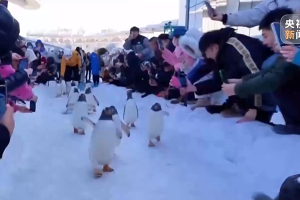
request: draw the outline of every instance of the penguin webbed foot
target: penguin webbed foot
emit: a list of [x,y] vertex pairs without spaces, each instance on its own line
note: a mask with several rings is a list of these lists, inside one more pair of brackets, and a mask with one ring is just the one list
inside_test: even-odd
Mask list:
[[97,169],[95,169],[94,172],[94,176],[95,178],[99,178],[103,176],[102,175],[101,170]]
[[107,165],[109,164],[107,164],[103,166],[103,172],[112,172],[115,170],[113,169],[112,168]]
[[79,132],[80,131],[76,128],[74,128],[74,133],[78,134]]
[[134,123],[133,124],[132,122],[131,127],[136,127]]
[[154,147],[155,146],[153,142],[150,140],[149,139],[148,147]]

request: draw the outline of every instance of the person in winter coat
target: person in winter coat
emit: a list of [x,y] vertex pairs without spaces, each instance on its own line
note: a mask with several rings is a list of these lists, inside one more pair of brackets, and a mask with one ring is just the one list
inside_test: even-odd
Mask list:
[[90,57],[90,53],[89,51],[86,55],[86,74],[85,79],[86,77],[86,82],[89,83],[91,78],[91,64]]
[[[209,74],[203,77],[199,77],[197,76],[199,68],[201,68],[205,63],[203,60],[203,58],[198,46],[199,41],[203,34],[197,29],[189,29],[179,40],[179,45],[183,52],[195,59],[195,61],[191,67],[187,70],[187,79],[193,84],[212,78],[212,73]],[[202,107],[210,105],[210,94],[208,95],[204,95],[200,96],[196,95],[197,101],[196,105],[195,105],[191,108],[194,109],[198,107]],[[187,90],[191,87],[186,87],[187,91],[183,91],[186,92],[191,92]],[[182,91],[183,87],[181,91],[182,93]]]
[[[221,90],[222,81],[225,82],[229,79],[238,79],[246,75],[260,71],[263,61],[272,54],[271,50],[263,45],[260,40],[236,33],[233,28],[225,28],[205,33],[200,40],[199,44],[199,48],[208,61],[208,65],[197,72],[203,75],[213,71],[214,74],[213,79],[211,79],[197,83],[194,88],[197,94],[198,95],[209,94]],[[273,114],[276,109],[276,105],[267,98],[268,94],[256,94],[256,95],[241,99],[235,96],[228,99],[226,103],[221,106],[215,106],[209,107],[208,111],[211,113],[223,113],[231,108],[234,108],[235,112],[244,116],[239,122],[254,120],[256,119],[265,123],[269,123]],[[237,108],[232,106],[238,104]],[[212,107],[217,110],[211,110]]]
[[[0,74],[1,78],[6,78],[14,74],[16,71],[12,66],[12,55],[11,50],[14,46],[16,43],[19,36],[19,34],[20,30],[18,21],[14,19],[7,9],[4,6],[0,5],[0,39],[1,37],[0,44],[0,56],[1,60],[0,69]],[[27,83],[10,92],[9,91],[9,95],[14,96],[20,99],[25,100],[37,100],[37,98],[33,93],[32,89]]]
[[277,8],[282,8],[286,7],[295,10],[293,11],[298,11],[300,8],[300,1],[296,0],[264,0],[254,7],[254,8],[242,11],[240,11],[235,13],[223,14],[217,12],[215,17],[214,15],[213,17],[213,13],[209,13],[210,18],[213,20],[219,21],[223,22],[224,25],[237,26],[242,26],[246,27],[251,28],[258,25],[263,18],[268,12]]
[[63,77],[66,82],[74,81],[78,82],[80,79],[79,71],[82,65],[81,58],[80,54],[76,51],[72,51],[68,49],[67,49],[64,51],[64,55],[61,61],[61,77]]
[[[175,27],[170,37],[175,48],[174,52],[169,51],[165,46],[159,50],[163,51],[162,52],[162,56],[165,61],[171,65],[174,66],[174,70],[177,72],[178,70],[182,69],[183,63],[183,62],[187,65],[191,66],[195,63],[195,59],[184,52],[182,50],[179,45],[179,38],[183,36],[186,32],[186,29],[183,27],[177,27],[176,29]],[[170,89],[169,87],[167,98],[170,99],[175,99],[170,102],[175,104],[180,102],[180,99],[177,99],[181,96],[179,91],[180,87],[180,83],[178,79],[174,74],[171,79],[170,84]]]
[[[296,134],[300,135],[300,116],[299,118],[300,108],[299,104],[300,98],[300,92],[299,88],[300,82],[300,69],[298,66],[291,62],[286,61],[284,57],[278,56],[277,60],[267,69],[244,77],[234,83],[223,85],[223,90],[228,96],[237,95],[242,98],[246,98],[254,94],[263,94],[268,92],[272,92],[277,101],[280,110],[285,121],[286,125],[275,125],[273,129],[277,134]],[[264,37],[264,43],[270,47],[276,52],[280,52],[275,41],[275,37],[271,29],[271,24],[274,19],[273,15],[279,13],[280,15],[277,20],[284,14],[282,11],[293,12],[289,9],[284,8],[275,10],[267,14],[260,24],[260,28]]]
[[2,159],[3,154],[6,148],[9,144],[10,142],[10,138],[13,133],[14,128],[15,126],[13,114],[14,114],[14,110],[11,106],[7,105],[6,104],[4,95],[0,95],[0,110],[4,110],[4,114],[5,115],[1,116],[0,123],[0,159]]
[[139,28],[136,27],[132,27],[130,30],[130,34],[128,38],[126,39],[124,44],[123,47],[126,50],[133,50],[133,51],[139,59],[143,61],[151,59],[154,55],[151,49],[150,50],[149,43],[148,38],[147,38],[144,36],[139,34]]
[[47,52],[42,41],[41,40],[37,40],[35,44],[36,46],[35,50],[38,50],[41,54],[42,56],[47,57]]
[[174,52],[175,48],[176,48],[173,43],[171,39],[170,40],[170,35],[168,34],[160,34],[158,37],[159,40],[162,40],[163,44],[166,48],[167,49],[172,52]]
[[[57,66],[57,71],[60,73],[58,73],[60,77],[61,60],[62,58],[61,50],[59,48],[55,48],[55,49],[48,53],[48,57],[53,57],[55,61],[55,65]],[[59,76],[58,78],[60,78]]]
[[100,77],[100,60],[98,55],[94,52],[93,51],[90,55],[91,68],[93,81],[94,85],[94,87],[97,87],[99,85]]

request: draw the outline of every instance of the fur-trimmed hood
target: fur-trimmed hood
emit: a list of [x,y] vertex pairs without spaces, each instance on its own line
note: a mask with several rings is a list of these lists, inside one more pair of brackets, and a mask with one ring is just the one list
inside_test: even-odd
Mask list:
[[189,29],[184,36],[180,37],[179,41],[179,45],[183,51],[193,58],[201,58],[202,56],[202,55],[198,47],[198,45],[199,41],[203,34],[202,33],[202,32],[197,29],[191,28],[193,29]]

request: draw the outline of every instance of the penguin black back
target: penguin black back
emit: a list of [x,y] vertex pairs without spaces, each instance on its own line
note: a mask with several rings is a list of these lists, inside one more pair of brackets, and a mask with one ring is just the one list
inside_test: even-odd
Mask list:
[[91,88],[89,87],[85,90],[85,94],[91,94],[92,92],[91,93]]
[[151,108],[152,111],[157,112],[162,110],[161,105],[159,103],[155,103]]
[[86,102],[86,98],[85,94],[81,94],[78,99],[79,102]]
[[75,82],[73,80],[71,83],[72,88],[74,86],[76,86]]
[[112,115],[118,114],[118,113],[117,109],[113,106],[110,106],[111,112],[112,110]]
[[101,114],[99,120],[112,120],[112,109],[109,107],[107,107],[103,109]]
[[127,100],[132,99],[133,99],[132,96],[133,90],[128,90],[127,93]]
[[79,93],[79,92],[78,88],[74,88],[74,92],[73,90],[74,93]]

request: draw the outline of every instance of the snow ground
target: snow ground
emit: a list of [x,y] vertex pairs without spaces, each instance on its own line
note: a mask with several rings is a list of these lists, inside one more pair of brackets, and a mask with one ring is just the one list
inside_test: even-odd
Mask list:
[[[193,112],[179,105],[167,107],[165,101],[154,96],[141,99],[139,94],[133,94],[141,114],[136,128],[132,130],[130,139],[124,136],[120,145],[116,151],[116,157],[111,164],[116,172],[104,174],[101,179],[93,179],[91,166],[88,156],[88,148],[91,131],[91,127],[86,131],[88,135],[82,136],[73,134],[69,115],[61,114],[65,109],[66,98],[54,99],[54,86],[39,86],[34,89],[39,98],[37,112],[33,114],[16,114],[16,127],[11,143],[0,162],[0,200],[154,200],[250,200],[254,192],[262,191],[272,196],[276,195],[281,184],[287,176],[298,173],[300,168],[300,159],[298,160],[300,149],[300,136],[282,136],[274,134],[269,126],[255,122],[240,124],[236,124],[236,119],[223,119],[218,115],[208,115],[205,110],[199,109]],[[155,102],[160,102],[165,110],[169,112],[170,116],[165,118],[166,124],[162,142],[154,148],[148,148],[146,125],[147,112]],[[93,91],[100,101],[101,105],[98,109],[98,113],[90,116],[95,122],[99,116],[101,108],[114,104],[122,116],[126,96],[125,89],[103,84]],[[282,121],[279,115],[276,120]]]

